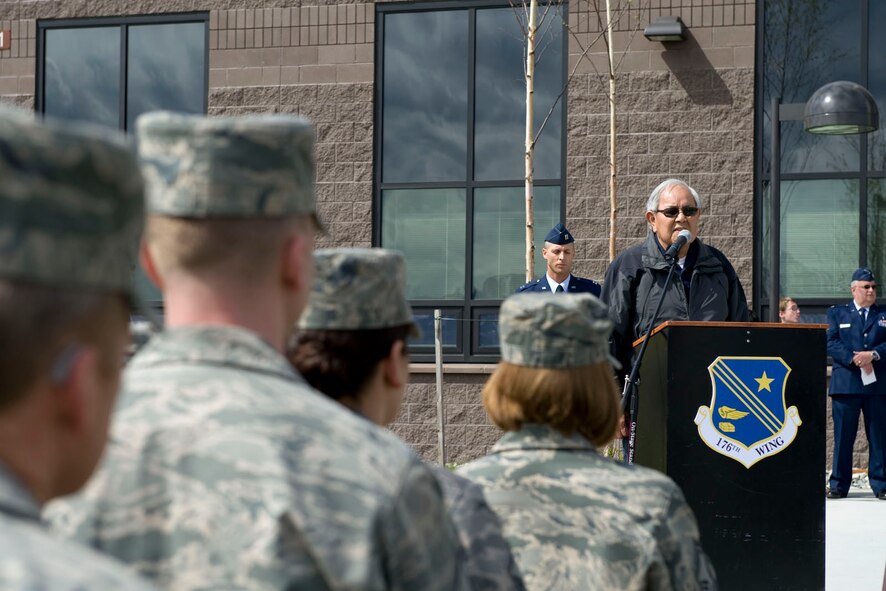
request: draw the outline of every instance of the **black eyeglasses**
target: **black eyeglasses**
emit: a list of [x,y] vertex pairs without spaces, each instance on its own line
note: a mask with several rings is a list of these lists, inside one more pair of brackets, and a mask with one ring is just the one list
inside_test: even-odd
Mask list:
[[876,290],[878,285],[874,284],[868,284],[862,285],[860,283],[857,287],[863,290]]
[[674,206],[656,210],[656,213],[660,213],[669,218],[676,218],[681,210],[685,217],[693,217],[698,214],[700,208],[691,206],[682,208]]

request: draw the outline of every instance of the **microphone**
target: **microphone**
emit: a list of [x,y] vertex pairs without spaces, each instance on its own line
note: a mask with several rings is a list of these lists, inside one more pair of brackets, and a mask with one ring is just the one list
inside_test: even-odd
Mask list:
[[667,261],[672,261],[676,256],[678,252],[691,238],[691,233],[689,230],[685,229],[680,231],[677,238],[665,252],[664,256]]

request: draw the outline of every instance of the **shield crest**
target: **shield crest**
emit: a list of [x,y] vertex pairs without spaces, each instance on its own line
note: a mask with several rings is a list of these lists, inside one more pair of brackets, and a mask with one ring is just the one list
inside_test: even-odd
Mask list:
[[785,397],[786,383],[792,369],[779,357],[717,357],[708,368],[712,385],[712,397],[710,406],[700,406],[695,420],[702,440],[715,451],[739,461],[748,468],[758,461],[782,451],[787,448],[796,436],[797,428],[802,424],[796,406],[786,407]]

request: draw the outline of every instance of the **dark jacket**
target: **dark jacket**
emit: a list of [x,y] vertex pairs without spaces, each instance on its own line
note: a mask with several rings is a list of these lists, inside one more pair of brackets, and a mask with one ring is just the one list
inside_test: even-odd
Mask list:
[[[864,324],[854,302],[842,305],[834,306],[828,310],[827,352],[833,358],[832,373],[829,394],[886,394],[886,307],[874,304],[869,310],[867,320]],[[861,370],[851,362],[855,351],[875,351],[880,355],[881,359],[872,363],[878,381],[866,386],[861,382]]]
[[[567,293],[590,293],[599,298],[601,294],[601,285],[595,281],[571,275],[570,278]],[[516,293],[534,292],[547,293],[551,292],[546,276],[542,276],[521,286],[517,289]]]
[[664,300],[656,324],[669,320],[726,321],[747,322],[749,317],[745,294],[735,271],[723,253],[697,239],[697,258],[690,277],[689,302],[677,269],[669,285],[665,286],[669,268],[654,234],[650,234],[645,241],[622,252],[611,264],[606,273],[601,298],[609,307],[609,315],[614,325],[611,342],[613,355],[621,362],[625,372],[630,371],[633,341],[645,334],[661,293],[664,289]]

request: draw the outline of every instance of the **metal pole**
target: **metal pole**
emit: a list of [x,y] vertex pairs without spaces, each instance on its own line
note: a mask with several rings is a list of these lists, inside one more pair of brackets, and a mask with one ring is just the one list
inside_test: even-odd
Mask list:
[[435,309],[434,314],[435,351],[436,371],[437,415],[438,421],[438,460],[441,465],[445,466],[447,462],[445,444],[445,439],[444,430],[445,422],[443,400],[443,377],[442,354],[442,322],[440,309]]
[[775,97],[771,98],[771,135],[770,204],[770,259],[769,288],[769,322],[779,322],[778,311],[780,284],[780,126],[781,118],[780,111],[781,97]]

